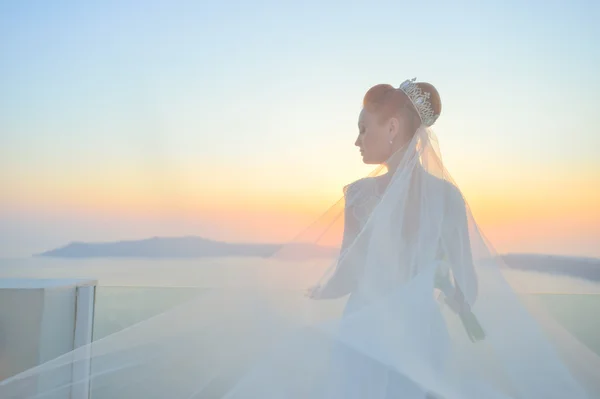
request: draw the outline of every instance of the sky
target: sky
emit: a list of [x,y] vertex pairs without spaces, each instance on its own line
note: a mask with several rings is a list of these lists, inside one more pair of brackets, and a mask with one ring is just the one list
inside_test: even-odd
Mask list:
[[498,252],[531,252],[600,257],[600,74],[600,23],[600,3],[593,1],[400,1],[378,2],[264,1],[242,2],[173,1],[33,2],[0,2],[0,257],[27,256],[75,241],[108,241],[163,236],[197,235],[232,241],[288,241],[342,195],[342,187],[374,169],[362,163],[354,143],[362,98],[369,87],[382,82],[397,86],[412,76],[437,86],[444,108],[435,128],[446,167],[463,192],[480,227]]

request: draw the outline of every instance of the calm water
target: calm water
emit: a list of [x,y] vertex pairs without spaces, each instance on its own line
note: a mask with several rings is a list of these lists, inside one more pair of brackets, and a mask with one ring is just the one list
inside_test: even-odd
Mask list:
[[[244,288],[259,285],[289,290],[295,295],[317,280],[330,261],[288,262],[252,258],[151,260],[135,259],[70,259],[28,258],[24,259],[0,259],[0,278],[22,277],[29,278],[90,278],[98,281],[94,335],[95,340],[99,339],[163,312],[198,295],[207,290]],[[573,278],[532,272],[510,271],[504,275],[517,290],[539,299],[556,318],[586,345],[600,355],[600,319],[594,316],[600,313],[600,284]]]

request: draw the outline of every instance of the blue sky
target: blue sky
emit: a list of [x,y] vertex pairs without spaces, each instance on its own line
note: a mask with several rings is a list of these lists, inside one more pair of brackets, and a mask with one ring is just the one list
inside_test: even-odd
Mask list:
[[[521,187],[547,180],[557,188],[579,175],[586,185],[600,184],[599,139],[600,67],[599,25],[600,5],[594,1],[420,2],[201,2],[166,1],[46,2],[17,1],[0,3],[0,187],[0,256],[21,255],[79,239],[108,239],[195,232],[201,217],[191,225],[174,221],[143,224],[143,228],[127,230],[122,221],[123,206],[116,204],[100,217],[97,206],[81,202],[82,192],[105,185],[111,189],[140,184],[172,205],[174,193],[184,197],[191,183],[206,187],[239,184],[240,174],[258,190],[320,190],[332,198],[340,193],[340,187],[371,169],[361,164],[354,147],[356,121],[364,91],[376,83],[398,84],[414,76],[432,83],[439,89],[445,107],[436,129],[447,166],[468,195],[478,196],[477,190],[507,190],[517,195]],[[559,251],[575,252],[572,246]]]

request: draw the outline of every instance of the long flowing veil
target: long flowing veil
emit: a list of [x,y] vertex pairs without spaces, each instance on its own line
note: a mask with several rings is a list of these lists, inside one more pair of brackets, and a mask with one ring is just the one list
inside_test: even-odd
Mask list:
[[546,398],[588,398],[600,396],[600,360],[532,300],[516,291],[505,279],[503,263],[478,227],[463,196],[444,167],[433,131],[422,126],[405,146],[371,174],[344,187],[343,197],[291,242],[260,262],[245,283],[204,289],[197,296],[165,312],[1,382],[0,398],[302,398]]

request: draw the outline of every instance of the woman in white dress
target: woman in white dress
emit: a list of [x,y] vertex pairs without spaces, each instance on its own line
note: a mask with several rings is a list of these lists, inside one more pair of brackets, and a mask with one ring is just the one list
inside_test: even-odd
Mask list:
[[[418,241],[426,228],[431,241],[439,243],[423,250],[431,251],[431,261],[452,265],[452,276],[459,276],[459,285],[450,280],[450,274],[441,267],[435,270],[439,288],[446,288],[444,299],[456,313],[467,315],[477,295],[477,280],[470,253],[465,205],[459,191],[450,183],[429,173],[417,162],[416,151],[408,150],[421,126],[431,126],[441,113],[441,98],[432,84],[407,81],[399,88],[384,84],[374,86],[366,93],[358,122],[359,133],[355,143],[366,164],[385,165],[386,174],[361,179],[348,186],[345,191],[344,230],[341,261],[324,283],[311,290],[310,297],[317,299],[333,298],[350,294],[345,313],[348,316],[374,301],[378,301],[404,285],[422,271],[416,261]],[[337,349],[336,366],[339,379],[332,385],[331,397],[348,398],[376,397],[381,398],[423,398],[426,390],[388,366],[341,345]],[[370,271],[366,266],[369,239],[357,240],[357,236],[365,227],[372,212],[400,167],[405,170],[406,185],[401,192],[403,198],[394,201],[396,228],[388,228],[390,234],[387,247],[379,245],[378,266]],[[435,336],[431,341],[433,361],[441,361],[448,341],[442,319],[436,319]],[[420,199],[430,197],[429,209],[421,209]],[[470,332],[482,338],[484,332],[471,325]],[[377,233],[377,226],[369,231]],[[352,255],[343,253],[351,250]]]
[[[359,135],[356,142],[365,163],[383,165],[382,173],[356,181],[347,187],[345,193],[345,227],[341,254],[337,263],[317,286],[308,291],[312,299],[335,298],[349,294],[344,317],[333,333],[337,342],[332,365],[335,377],[330,379],[328,398],[422,398],[437,395],[448,397],[482,397],[573,398],[586,396],[581,384],[576,380],[520,303],[500,272],[501,263],[487,244],[472,218],[461,194],[443,167],[435,139],[430,129],[441,113],[440,95],[432,84],[406,81],[397,88],[384,84],[374,86],[366,93],[358,122]],[[472,306],[484,321],[483,326],[473,312]]]

